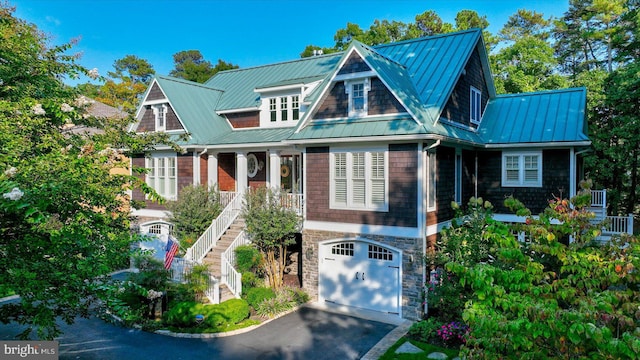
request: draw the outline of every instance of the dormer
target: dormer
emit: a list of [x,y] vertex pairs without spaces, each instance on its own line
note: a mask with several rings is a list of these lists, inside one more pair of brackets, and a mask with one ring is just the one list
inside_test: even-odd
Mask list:
[[136,117],[139,121],[135,129],[138,133],[145,132],[154,132],[181,133],[185,133],[185,128],[168,98],[159,85],[155,78],[151,86],[144,99],[141,106],[137,112]]
[[314,89],[319,84],[319,80],[306,84],[302,82],[296,82],[295,80],[271,85],[256,87],[253,91],[259,94],[260,101],[259,110],[259,127],[264,128],[289,127],[296,126],[299,120],[307,110],[308,104],[304,102],[305,96]]

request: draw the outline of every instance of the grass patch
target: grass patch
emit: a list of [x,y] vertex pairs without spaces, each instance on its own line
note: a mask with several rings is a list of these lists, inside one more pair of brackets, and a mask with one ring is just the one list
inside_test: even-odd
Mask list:
[[[430,344],[410,339],[404,337],[400,339],[383,354],[378,360],[410,360],[425,359],[427,354],[434,352],[440,352],[446,354],[451,360],[460,354],[458,349],[452,349],[444,348]],[[402,354],[396,354],[395,351],[403,344],[408,341],[415,346],[425,351],[425,353],[413,354],[404,353]]]
[[0,284],[0,298],[2,298],[10,296],[15,295],[15,293],[8,285],[4,284]]

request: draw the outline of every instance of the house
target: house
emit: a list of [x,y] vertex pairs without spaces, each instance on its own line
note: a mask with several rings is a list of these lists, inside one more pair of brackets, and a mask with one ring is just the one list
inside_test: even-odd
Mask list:
[[[582,155],[590,146],[585,119],[586,89],[577,88],[521,94],[496,95],[481,30],[470,30],[370,47],[355,41],[343,52],[218,73],[203,84],[157,75],[144,95],[133,130],[139,132],[160,131],[175,135],[188,134],[188,139],[180,143],[185,152],[177,153],[169,148],[159,148],[148,157],[132,158],[133,165],[150,168],[145,181],[167,199],[176,199],[181,187],[193,184],[216,185],[225,195],[228,203],[248,187],[266,185],[284,190],[290,204],[298,209],[304,219],[299,270],[303,287],[317,301],[390,313],[411,320],[422,316],[422,290],[428,274],[420,259],[454,215],[451,202],[464,203],[474,195],[493,202],[498,218],[519,222],[501,203],[510,194],[524,202],[534,213],[543,211],[552,195],[573,196],[583,174]],[[161,233],[170,227],[163,206],[149,202],[147,208],[136,210],[142,230]],[[188,257],[200,262],[223,234],[206,234],[189,250]],[[134,199],[145,200],[141,193],[133,192]],[[222,270],[223,278],[233,271]]]

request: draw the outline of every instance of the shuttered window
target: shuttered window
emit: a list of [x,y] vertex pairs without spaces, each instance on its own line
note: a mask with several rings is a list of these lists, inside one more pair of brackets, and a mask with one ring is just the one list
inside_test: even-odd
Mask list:
[[331,151],[331,158],[331,208],[344,209],[365,209],[381,211],[388,211],[388,162],[386,149],[375,149],[377,150]]
[[536,152],[514,153],[510,152],[508,153],[503,153],[502,160],[502,186],[507,187],[542,187],[542,152]]

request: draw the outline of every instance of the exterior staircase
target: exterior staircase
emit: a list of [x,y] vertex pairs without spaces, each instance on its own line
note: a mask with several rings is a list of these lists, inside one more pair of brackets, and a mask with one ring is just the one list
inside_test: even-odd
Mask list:
[[[217,242],[215,246],[208,252],[202,260],[202,263],[207,265],[211,274],[218,279],[222,278],[222,253],[227,250],[227,249],[236,238],[244,229],[245,224],[243,218],[238,217],[234,221]],[[220,284],[220,302],[230,299],[236,298],[226,285]]]

